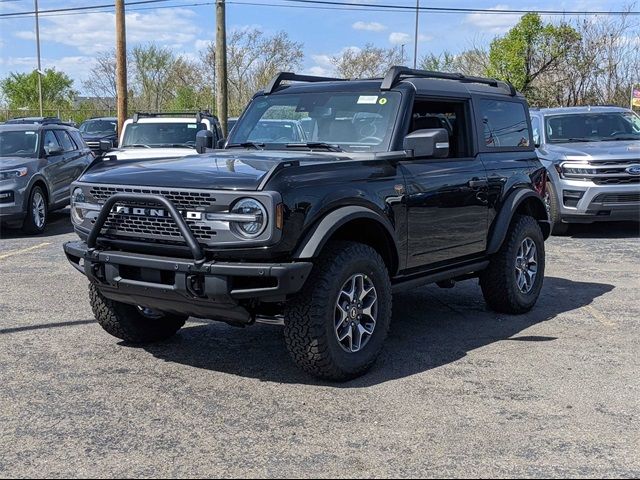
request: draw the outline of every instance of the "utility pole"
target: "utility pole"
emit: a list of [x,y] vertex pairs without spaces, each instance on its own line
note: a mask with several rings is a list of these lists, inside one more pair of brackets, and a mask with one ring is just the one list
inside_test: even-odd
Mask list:
[[118,132],[122,132],[124,123],[127,117],[127,85],[126,44],[125,11],[125,5],[124,0],[115,0],[116,22],[116,102],[118,125]]
[[36,35],[37,57],[37,67],[38,85],[39,103],[39,107],[40,117],[43,117],[43,107],[42,84],[42,77],[43,73],[41,67],[40,39],[39,34],[39,17],[38,0],[34,0],[35,8],[35,21]]
[[413,68],[416,69],[417,67],[418,48],[419,24],[419,16],[420,4],[420,0],[416,0],[415,26],[414,49],[414,57]]
[[224,137],[227,135],[227,122],[228,108],[227,97],[228,93],[227,86],[227,66],[226,41],[225,0],[216,0],[216,32],[215,55],[215,65],[216,113],[221,125]]
[[405,48],[406,44],[401,44],[401,64],[404,65],[405,63]]

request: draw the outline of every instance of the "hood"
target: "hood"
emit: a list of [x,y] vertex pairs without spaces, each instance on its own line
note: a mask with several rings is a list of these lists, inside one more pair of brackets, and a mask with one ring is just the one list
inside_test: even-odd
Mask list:
[[81,135],[84,140],[89,142],[94,141],[94,142],[102,140],[112,139],[116,139],[117,135],[114,133],[110,134],[105,134],[101,135],[97,134],[81,134]]
[[135,160],[177,158],[194,154],[195,150],[191,148],[183,148],[177,147],[175,148],[119,148],[113,149],[106,153],[107,156],[116,156],[118,160]]
[[5,170],[27,166],[31,163],[37,162],[37,159],[32,157],[9,156],[7,157],[0,157],[0,170]]
[[316,162],[324,162],[337,159],[334,155],[306,152],[238,150],[234,149],[202,154],[195,154],[179,158],[168,158],[142,161],[136,160],[108,160],[97,162],[79,179],[83,182],[122,185],[215,189],[256,190],[265,176],[274,166],[283,161]]
[[638,159],[640,162],[640,141],[634,140],[628,141],[610,141],[579,143],[545,144],[538,150],[541,156],[549,160],[562,160],[591,161],[620,159],[631,160]]

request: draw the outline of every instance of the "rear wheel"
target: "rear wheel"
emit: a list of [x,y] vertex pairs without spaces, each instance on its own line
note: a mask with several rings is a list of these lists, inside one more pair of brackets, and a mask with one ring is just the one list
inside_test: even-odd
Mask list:
[[383,260],[372,247],[353,242],[335,242],[326,248],[307,281],[302,291],[286,304],[285,315],[285,338],[288,349],[293,359],[302,369],[315,376],[329,380],[344,381],[361,375],[369,369],[377,358],[388,332],[391,316],[391,288],[389,276]]
[[48,206],[46,196],[40,186],[36,185],[32,189],[29,196],[27,208],[27,214],[23,223],[22,229],[25,233],[32,234],[37,234],[41,233],[45,230],[48,219]]
[[117,338],[133,343],[149,343],[171,338],[185,323],[188,317],[177,315],[169,314],[142,307],[126,304],[109,299],[103,296],[95,285],[90,284],[89,289],[91,306],[96,319],[103,329]]
[[485,300],[491,309],[501,312],[515,314],[527,312],[533,307],[539,296],[544,277],[545,261],[544,238],[538,222],[534,218],[529,216],[517,215],[512,221],[504,241],[500,249],[492,258],[488,268],[480,275],[480,284]]

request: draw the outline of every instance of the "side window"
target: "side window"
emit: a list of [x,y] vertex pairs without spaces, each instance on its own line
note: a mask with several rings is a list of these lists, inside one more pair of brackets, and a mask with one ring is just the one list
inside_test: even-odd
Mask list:
[[427,129],[442,128],[446,130],[449,135],[449,153],[448,158],[460,158],[469,157],[471,153],[469,146],[467,124],[468,126],[466,102],[462,101],[441,101],[417,98],[415,102],[412,117],[409,133],[418,130]]
[[51,148],[54,147],[60,147],[60,143],[59,143],[57,138],[52,130],[46,130],[43,139],[43,146],[47,154]]
[[72,131],[68,132],[78,148],[80,149],[85,148],[87,148],[83,139],[78,131]]
[[529,148],[530,144],[530,136],[525,109],[521,103],[507,101],[482,99],[480,102],[480,110],[483,132],[483,139],[485,147],[492,148]]
[[77,147],[67,132],[62,130],[56,131],[56,135],[65,152],[69,152],[72,151],[77,150]]
[[536,146],[540,145],[541,141],[540,134],[541,134],[540,125],[540,119],[536,116],[532,116],[531,118],[532,132],[534,145]]

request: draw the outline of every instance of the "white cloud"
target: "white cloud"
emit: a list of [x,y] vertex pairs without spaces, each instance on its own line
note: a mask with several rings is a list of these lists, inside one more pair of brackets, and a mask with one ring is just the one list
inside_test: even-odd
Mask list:
[[[499,34],[504,33],[517,24],[521,17],[521,14],[499,14],[477,13],[472,13],[467,15],[466,16],[464,22],[473,25],[481,30],[495,34]],[[510,9],[508,5],[501,4],[490,8],[492,10]]]
[[[91,13],[74,18],[71,25],[68,17],[51,17],[43,19],[40,31],[41,40],[58,43],[74,47],[84,54],[93,54],[97,52],[114,48],[115,44],[115,14],[106,13]],[[196,14],[191,10],[182,8],[176,8],[147,13],[132,12],[126,15],[127,35],[127,41],[129,45],[138,43],[153,42],[178,48],[185,44],[194,42],[199,31],[194,22]],[[33,40],[34,32],[28,29],[16,32],[15,36],[21,39]]]
[[212,40],[198,39],[197,39],[194,44],[195,50],[198,51],[204,51],[212,42]]
[[[67,56],[59,58],[42,58],[42,65],[43,69],[54,68],[65,73],[75,80],[74,85],[75,89],[81,89],[81,83],[86,77],[94,61],[93,57],[89,56]],[[37,63],[36,56],[31,57],[8,57],[0,58],[0,77],[3,73],[7,73],[10,71],[15,72],[28,73],[36,69]]]
[[386,26],[378,22],[368,22],[358,21],[352,24],[352,28],[356,30],[379,32],[386,30],[387,28]]
[[[394,45],[399,45],[404,44],[413,43],[414,39],[414,35],[403,32],[392,32],[389,36],[389,42]],[[433,37],[429,35],[418,34],[418,42],[428,41],[432,41]]]

